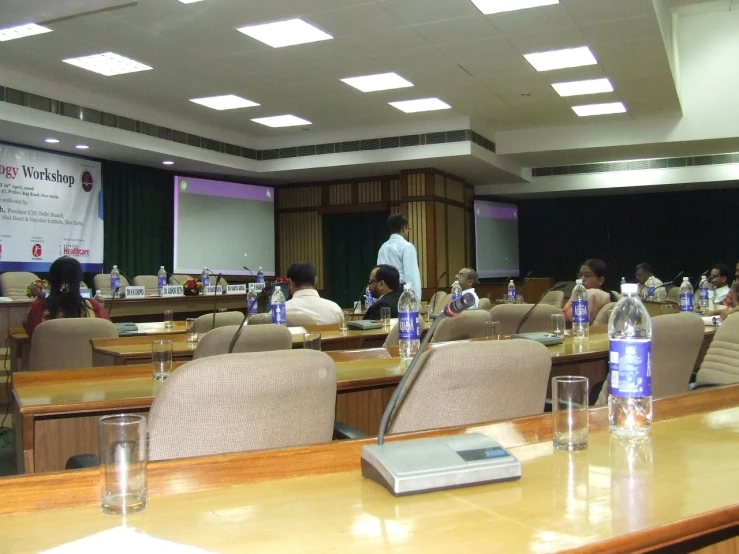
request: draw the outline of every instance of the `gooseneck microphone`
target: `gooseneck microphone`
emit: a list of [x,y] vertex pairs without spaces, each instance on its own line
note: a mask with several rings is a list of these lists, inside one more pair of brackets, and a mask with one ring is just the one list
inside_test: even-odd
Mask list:
[[[662,284],[654,288],[655,291],[661,288],[663,288],[670,284],[674,286],[679,286],[677,282],[683,275],[685,271],[681,271],[670,281]],[[705,276],[705,271],[704,273],[701,277]]]
[[248,321],[251,317],[251,313],[247,311],[246,315],[239,326],[236,332],[235,332],[229,345],[227,353],[229,354],[233,353],[233,351],[242,331],[243,327],[248,324]]
[[413,371],[426,347],[433,335],[439,323],[447,317],[454,317],[458,315],[475,304],[474,296],[470,293],[463,293],[460,297],[449,303],[434,321],[422,340],[416,353],[405,371],[403,376],[397,386],[384,412],[380,425],[377,444],[381,446],[384,442],[385,434],[397,402],[408,379],[412,375]]
[[522,285],[518,291],[517,294],[523,296],[522,292],[529,281],[532,279],[533,275],[533,271],[529,271],[523,279],[523,281]]
[[352,316],[355,315],[358,307],[361,307],[362,302],[362,298],[365,293],[366,289],[368,288],[368,284],[366,284],[361,291],[357,301],[354,304],[352,312]]
[[245,270],[249,272],[250,276],[253,278],[254,276],[253,272],[246,266],[242,266]]
[[212,329],[215,329],[216,315],[216,310],[218,295],[217,289],[219,284],[222,277],[222,273],[219,273],[216,278],[216,281],[214,289],[213,319]]
[[169,278],[173,280],[178,285],[182,285],[182,283],[176,278],[174,274],[170,273],[167,273],[168,277]]
[[110,319],[111,315],[115,298],[118,293],[119,293],[120,287],[117,287],[113,292],[111,299],[110,306],[108,310],[108,316]]
[[537,301],[526,313],[520,320],[516,329],[515,334],[519,334],[521,329],[524,324],[530,317],[537,306],[541,303],[544,298],[549,292],[562,289],[566,286],[566,282],[561,282],[556,284],[544,292]]

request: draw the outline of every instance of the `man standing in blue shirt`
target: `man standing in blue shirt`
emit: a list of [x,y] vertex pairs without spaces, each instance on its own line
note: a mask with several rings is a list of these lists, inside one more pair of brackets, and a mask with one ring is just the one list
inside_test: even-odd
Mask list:
[[422,292],[416,247],[407,240],[410,230],[407,218],[400,214],[393,214],[388,218],[387,223],[391,236],[381,247],[378,254],[377,265],[387,264],[398,269],[401,282],[410,284],[420,301]]

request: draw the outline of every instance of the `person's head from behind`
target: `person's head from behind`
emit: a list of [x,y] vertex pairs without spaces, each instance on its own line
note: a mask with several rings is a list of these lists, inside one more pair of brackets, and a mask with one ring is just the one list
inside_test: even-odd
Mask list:
[[639,263],[636,267],[635,277],[640,284],[644,285],[647,281],[653,274],[653,270],[650,264],[646,263]]
[[388,293],[398,289],[400,285],[400,278],[398,270],[393,266],[382,264],[377,266],[371,271],[368,285],[374,298],[378,298]]
[[456,279],[459,283],[462,290],[467,290],[476,286],[478,282],[478,274],[474,269],[470,268],[463,268],[459,270],[456,276]]
[[65,256],[57,259],[52,263],[49,272],[50,293],[46,300],[48,312],[52,318],[64,317],[68,318],[87,317],[87,309],[85,302],[80,293],[80,288],[82,281],[82,271],[80,263],[74,258]]
[[288,268],[287,275],[291,295],[294,294],[296,290],[307,289],[314,289],[316,282],[316,273],[315,268],[312,263],[304,261],[293,264]]
[[388,218],[387,223],[388,229],[391,234],[398,234],[407,240],[409,235],[410,229],[407,218],[401,214],[393,214]]
[[730,285],[731,275],[731,269],[728,265],[721,263],[713,265],[710,272],[709,282],[715,289]]
[[606,284],[607,274],[607,265],[600,259],[592,258],[594,259],[589,259],[582,263],[578,275],[586,289],[598,289],[607,290]]

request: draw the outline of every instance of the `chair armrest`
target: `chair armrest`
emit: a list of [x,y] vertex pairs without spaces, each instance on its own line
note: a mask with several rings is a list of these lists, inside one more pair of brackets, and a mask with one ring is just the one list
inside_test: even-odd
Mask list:
[[354,439],[367,438],[367,435],[345,423],[336,421],[334,424],[334,432],[333,436],[334,440],[341,440]]
[[65,470],[99,467],[101,463],[100,459],[97,455],[91,454],[81,454],[70,457],[67,461],[65,466]]
[[688,390],[691,391],[701,388],[712,387],[718,386],[720,385],[714,383],[700,382],[694,382],[689,384]]

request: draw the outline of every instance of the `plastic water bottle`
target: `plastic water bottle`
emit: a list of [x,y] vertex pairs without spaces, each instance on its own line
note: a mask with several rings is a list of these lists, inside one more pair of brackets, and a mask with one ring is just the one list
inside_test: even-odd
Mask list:
[[209,286],[209,272],[207,267],[204,267],[201,273],[201,282],[204,288]]
[[158,290],[160,296],[164,287],[167,286],[167,273],[164,266],[160,266],[160,269],[157,275],[158,283]]
[[572,329],[574,338],[587,338],[589,335],[589,311],[587,290],[582,283],[582,279],[576,279],[576,285],[571,293],[572,307]]
[[679,290],[680,310],[682,312],[693,312],[693,289],[688,277],[683,277],[683,281],[681,285]]
[[608,402],[610,430],[615,434],[624,437],[635,437],[646,436],[650,431],[652,419],[651,372],[651,343],[652,333],[649,313],[638,297],[636,285],[626,285],[622,289],[623,296],[614,309],[609,322],[609,369],[610,391]]
[[655,298],[655,280],[653,276],[651,276],[647,279],[646,283],[647,295],[647,299],[652,300],[656,299]]
[[366,288],[365,305],[366,309],[367,309],[373,304],[374,300],[371,291],[368,286],[367,290]]
[[451,295],[452,301],[458,299],[462,294],[462,289],[458,281],[455,280],[451,288]]
[[406,361],[411,360],[418,350],[420,342],[420,328],[419,303],[415,294],[410,284],[406,283],[404,286],[404,292],[401,294],[398,305],[399,324],[399,352],[401,360]]
[[257,314],[258,308],[258,293],[254,290],[250,290],[247,295],[247,314],[253,315]]
[[699,302],[700,308],[704,311],[709,309],[710,297],[710,290],[708,286],[708,281],[705,276],[703,276],[699,286],[699,293],[700,297]]
[[516,302],[516,288],[513,280],[510,280],[510,281],[507,287],[507,302],[512,304]]
[[120,274],[117,265],[113,265],[110,276],[110,283],[111,293],[114,293],[116,289],[120,289]]
[[620,283],[621,287],[622,286],[625,284],[627,284],[626,281],[625,277],[622,277]]
[[257,277],[257,283],[264,283],[264,275],[262,267],[260,267],[258,268]]
[[273,324],[286,326],[286,317],[285,298],[280,287],[275,287],[275,290],[272,295],[271,300],[271,319]]

